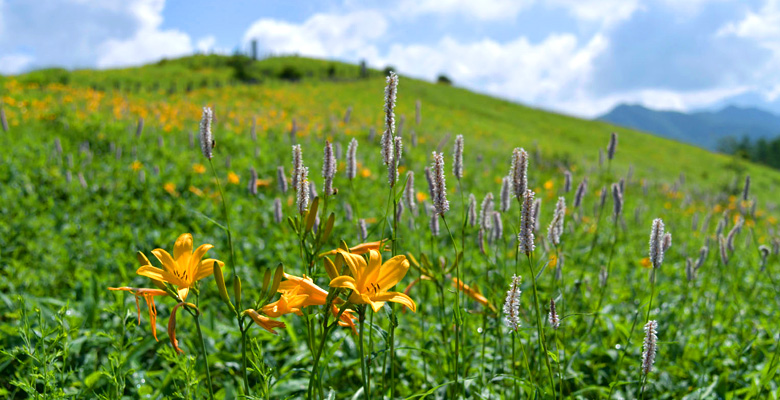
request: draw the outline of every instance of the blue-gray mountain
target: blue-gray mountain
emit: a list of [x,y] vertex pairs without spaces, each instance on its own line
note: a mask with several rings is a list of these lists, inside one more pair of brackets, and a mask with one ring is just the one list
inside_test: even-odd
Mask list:
[[652,110],[638,105],[624,105],[617,105],[613,110],[597,119],[619,125],[649,132],[657,135],[692,144],[712,150],[718,149],[718,145],[727,137],[739,139],[747,137],[753,141],[760,138],[774,138],[780,136],[780,116],[760,109],[728,106],[718,111],[704,111],[688,113]]

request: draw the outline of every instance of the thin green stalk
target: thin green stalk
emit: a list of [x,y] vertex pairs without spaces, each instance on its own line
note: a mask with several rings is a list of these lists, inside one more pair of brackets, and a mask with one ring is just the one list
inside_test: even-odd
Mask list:
[[530,275],[531,275],[534,299],[534,304],[537,323],[538,339],[539,344],[543,353],[543,355],[548,372],[552,391],[555,392],[554,378],[546,345],[546,342],[542,325],[538,297],[538,292],[536,282],[535,273],[530,252],[527,256]]
[[[460,295],[460,291],[456,284],[455,299],[455,368],[455,384],[456,398],[460,391],[459,382],[459,354],[460,348],[459,333],[459,329],[461,322]],[[442,219],[450,237],[455,251],[455,260],[456,278],[460,282],[460,262],[457,260],[459,252],[456,242],[449,227],[444,214],[440,214]]]
[[[233,271],[233,279],[238,278],[235,260],[235,255],[230,224],[229,214],[222,186],[211,158],[209,158],[209,163],[219,190],[222,206],[225,220],[228,245],[230,252],[230,257],[231,267]],[[243,326],[243,322],[237,310],[236,315],[238,323],[239,329],[242,335],[242,373],[245,395],[250,395],[248,379],[246,351],[246,333]]]
[[204,362],[206,370],[207,379],[210,399],[213,400],[214,398],[214,393],[213,388],[207,356],[207,353],[199,320],[200,313],[193,314],[190,312],[192,316],[193,315],[195,322],[200,343],[201,347],[201,352]]
[[363,393],[365,400],[370,400],[370,388],[368,385],[369,380],[367,368],[367,364],[364,351],[364,333],[365,311],[367,307],[363,306],[358,307],[359,321],[359,351],[361,368],[362,380],[364,391]]

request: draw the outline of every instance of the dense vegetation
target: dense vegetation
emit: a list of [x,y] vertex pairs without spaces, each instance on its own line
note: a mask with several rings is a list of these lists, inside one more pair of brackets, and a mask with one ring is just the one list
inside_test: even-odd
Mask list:
[[[453,87],[400,77],[395,132],[405,143],[398,183],[391,190],[379,150],[383,127],[383,72],[340,63],[290,57],[253,62],[239,57],[199,56],[110,72],[49,70],[2,78],[0,95],[6,126],[0,169],[0,392],[6,398],[208,398],[211,385],[217,398],[366,398],[409,398],[755,398],[777,398],[779,280],[776,196],[780,173],[745,161],[602,123],[548,113]],[[343,244],[354,246],[385,238],[382,260],[403,254],[410,266],[393,291],[404,292],[415,302],[416,312],[389,302],[375,313],[363,304],[353,305],[356,330],[334,326],[328,306],[312,305],[272,319],[287,324],[272,334],[234,313],[281,299],[271,288],[279,263],[290,276],[308,276],[331,295],[352,302],[348,289],[335,290],[326,258],[340,266],[349,255],[320,255]],[[156,296],[157,339],[153,336],[143,295],[139,326],[134,295],[107,287],[156,288],[149,278],[136,274],[139,250],[159,266],[151,251],[159,247],[174,254],[174,242],[184,233],[192,233],[195,245],[214,244],[207,256],[224,262],[225,293],[214,276],[203,277],[192,287],[185,307],[166,294]],[[519,253],[516,233],[521,229],[520,201],[510,194],[509,210],[501,211],[501,181],[508,174],[515,146],[529,152],[528,186],[541,201],[533,253]],[[299,214],[295,190],[281,191],[276,168],[283,165],[288,184],[292,165],[291,145],[298,143],[318,193],[316,212]],[[437,218],[424,172],[434,150],[443,152],[450,210]],[[661,218],[674,239],[661,264],[647,250],[654,219]],[[214,159],[206,160],[197,142],[202,107],[213,107]],[[643,325],[657,320],[657,357],[651,373],[642,373]],[[517,331],[506,326],[504,304],[514,274],[521,275]],[[338,163],[333,195],[325,196],[321,174],[325,143],[331,143]],[[552,245],[546,234],[559,196],[568,204],[560,244]],[[465,137],[462,180],[452,174],[453,144],[460,133]],[[346,154],[351,139],[358,140],[356,178],[348,180]],[[489,219],[502,224],[469,223],[469,194]],[[402,195],[409,170],[415,172],[414,212]],[[546,322],[551,298],[558,304],[559,329]],[[614,159],[603,153],[614,130],[619,140]],[[478,205],[491,192],[497,214]],[[575,206],[576,187],[587,177],[581,204]],[[274,203],[278,199],[285,218],[275,221]],[[469,286],[457,292],[454,277]],[[174,330],[182,356],[170,340]],[[240,300],[233,286],[241,278]],[[176,326],[168,325],[177,306]],[[368,225],[364,239],[358,220]],[[701,247],[710,250],[699,264]]]

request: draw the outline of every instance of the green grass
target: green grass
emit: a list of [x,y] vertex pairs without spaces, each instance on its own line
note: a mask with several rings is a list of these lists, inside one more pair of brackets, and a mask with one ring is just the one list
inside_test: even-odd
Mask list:
[[[452,266],[455,252],[446,230],[432,239],[423,205],[415,218],[406,209],[396,231],[397,253],[415,257],[442,287],[420,280],[408,292],[420,308],[416,314],[394,307],[395,376],[391,378],[388,305],[366,322],[366,336],[371,338],[371,398],[402,397],[454,398],[456,391],[470,398],[553,398],[606,398],[614,382],[614,398],[636,398],[640,391],[641,330],[650,294],[649,270],[643,267],[652,219],[662,218],[675,239],[657,276],[651,317],[659,322],[659,347],[655,371],[649,376],[644,398],[776,398],[777,340],[777,255],[772,253],[762,273],[758,244],[773,245],[777,223],[777,171],[642,133],[534,109],[457,88],[401,77],[395,121],[405,118],[403,171],[414,170],[418,194],[428,193],[423,172],[439,144],[445,156],[451,210],[446,217],[463,257],[459,267],[462,281],[481,292],[500,312],[513,272],[522,275],[521,329],[513,342],[501,318],[465,295],[458,381],[455,386],[453,327],[455,293],[441,265]],[[152,287],[148,279],[136,275],[136,251],[171,250],[178,234],[191,231],[197,244],[215,244],[208,255],[226,262],[226,281],[242,277],[244,308],[260,295],[264,271],[282,263],[290,275],[308,274],[313,248],[302,251],[298,237],[290,225],[273,222],[273,200],[281,197],[285,215],[295,218],[294,194],[277,190],[276,167],[281,165],[291,174],[290,129],[294,119],[309,175],[321,192],[322,148],[326,139],[341,145],[342,155],[327,213],[334,212],[335,226],[327,241],[308,239],[305,244],[325,250],[358,243],[358,227],[346,218],[348,203],[356,215],[369,221],[369,241],[392,236],[385,167],[380,162],[384,76],[377,70],[360,79],[358,66],[297,57],[273,58],[254,63],[217,56],[198,56],[135,68],[104,71],[47,70],[0,79],[0,95],[10,128],[2,134],[5,150],[0,162],[0,303],[0,394],[8,398],[207,398],[205,369],[193,319],[181,309],[177,317],[177,338],[187,356],[176,356],[168,340],[166,325],[175,301],[157,297],[159,343],[152,338],[144,302],[138,327],[133,295],[105,290],[110,286]],[[520,220],[517,201],[503,217],[503,238],[480,255],[476,227],[461,228],[464,209],[451,168],[453,140],[458,133],[465,136],[463,192],[481,200],[488,191],[499,197],[502,177],[508,173],[513,147],[524,147],[531,155],[529,185],[543,201],[535,257],[543,265],[555,251],[544,241],[557,196],[565,196],[569,208],[561,253],[565,261],[560,282],[546,268],[537,280],[543,322],[551,296],[557,299],[563,319],[558,335],[544,322],[548,348],[564,352],[560,363],[552,359],[556,389],[552,390],[538,343],[531,282],[526,262],[517,264],[512,237]],[[324,307],[308,307],[305,316],[287,315],[278,318],[288,325],[275,336],[255,326],[248,331],[251,393],[259,397],[269,387],[269,398],[305,398],[313,360],[308,331],[319,340]],[[211,375],[219,398],[236,398],[243,389],[241,339],[234,319],[210,276],[201,282],[198,301]],[[332,333],[320,359],[322,393],[350,399],[362,387],[357,338],[341,327]],[[225,225],[217,187],[196,140],[201,106],[216,107],[214,164],[229,206],[237,267],[231,268],[225,231],[212,221]],[[727,234],[739,213],[745,220],[727,268],[719,265],[716,226],[728,208]],[[612,225],[610,195],[599,217],[598,190],[625,178],[625,206],[620,224]],[[344,174],[343,156],[352,137],[357,139],[360,167],[353,191]],[[579,211],[572,208],[574,191],[563,193],[563,170],[572,170],[574,186],[588,176],[588,192]],[[693,283],[685,279],[685,258],[694,258],[709,240],[710,255]],[[616,159],[600,167],[597,156],[613,131],[620,135]],[[743,181],[749,173],[756,212],[739,202]],[[250,168],[255,168],[263,184],[255,197],[246,191]],[[314,259],[314,282],[327,290],[329,281],[319,259]],[[611,272],[601,309],[598,272],[607,265]],[[413,266],[395,290],[405,290],[422,272]],[[302,72],[299,82],[278,79],[287,66]],[[246,84],[235,75],[238,60],[254,84]],[[422,103],[421,124],[415,123],[415,102]],[[144,132],[136,137],[137,118],[144,117]],[[237,185],[226,181],[229,171],[241,178]],[[511,366],[511,343],[515,343],[517,365]],[[249,134],[255,118],[257,142]],[[346,108],[352,108],[350,121],[344,122]],[[412,129],[420,144],[411,146]],[[370,127],[378,133],[369,141]]]

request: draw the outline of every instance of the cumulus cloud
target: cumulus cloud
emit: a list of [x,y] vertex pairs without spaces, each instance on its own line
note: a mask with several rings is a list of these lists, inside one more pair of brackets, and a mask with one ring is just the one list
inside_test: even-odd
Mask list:
[[595,22],[608,26],[629,19],[634,13],[642,8],[640,4],[639,0],[551,0],[546,4],[563,8],[580,21]]
[[260,49],[267,52],[289,54],[294,53],[316,57],[347,57],[376,52],[372,42],[385,34],[388,24],[386,18],[380,13],[376,11],[359,11],[342,15],[332,14],[316,14],[300,24],[293,23],[266,18],[258,20],[249,27],[244,36],[244,42],[247,43],[257,39]]
[[459,14],[475,18],[479,20],[499,20],[510,19],[514,17],[522,10],[532,5],[536,0],[484,0],[480,1],[466,0],[405,0],[397,7],[406,15],[437,14]]
[[20,72],[24,70],[32,61],[32,57],[28,55],[24,54],[9,54],[11,55],[0,56],[0,74],[15,74]]
[[24,68],[56,65],[68,67],[106,67],[135,65],[165,57],[179,56],[193,52],[193,43],[188,35],[180,31],[169,29],[162,29],[164,0],[108,0],[97,2],[78,0],[47,0],[32,2],[19,1],[11,2],[0,0],[0,29],[14,35],[0,34],[0,53],[18,53],[20,48],[28,58]]

